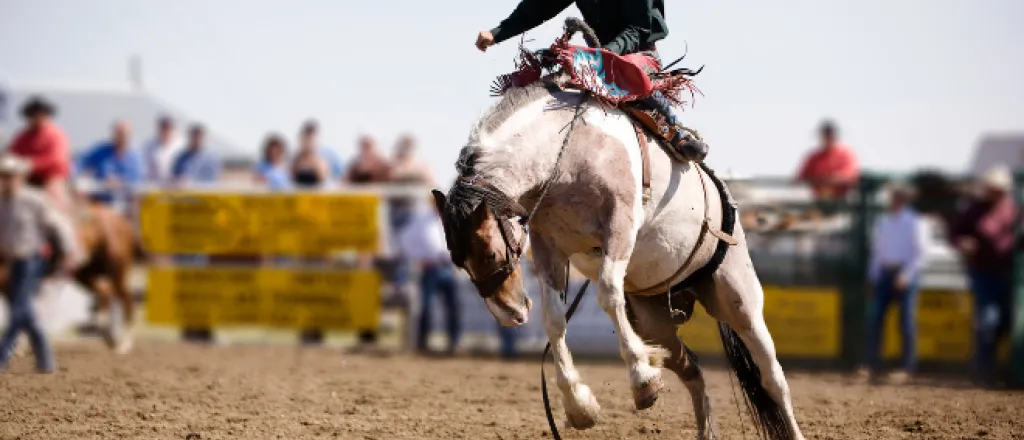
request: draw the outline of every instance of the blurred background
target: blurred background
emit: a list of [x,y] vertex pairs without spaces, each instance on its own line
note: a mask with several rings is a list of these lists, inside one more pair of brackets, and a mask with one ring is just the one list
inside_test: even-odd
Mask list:
[[[437,3],[403,0],[368,2],[242,0],[154,2],[118,0],[0,0],[0,145],[13,147],[32,126],[24,114],[47,116],[70,150],[69,179],[77,196],[130,221],[137,245],[129,282],[133,299],[143,301],[138,336],[228,343],[242,341],[324,343],[367,349],[400,347],[498,353],[509,357],[540,350],[546,340],[535,316],[524,329],[499,329],[462,274],[437,273],[402,250],[435,225],[411,220],[432,214],[427,188],[446,188],[455,177],[453,163],[475,119],[496,101],[486,91],[495,77],[513,70],[514,40],[481,53],[472,46],[477,31],[495,26],[514,7],[514,1]],[[667,60],[685,54],[687,67],[706,66],[695,82],[703,93],[681,115],[685,124],[697,128],[712,148],[708,163],[732,184],[766,293],[766,316],[784,362],[876,372],[875,351],[901,373],[925,370],[971,372],[983,383],[1021,376],[1022,359],[990,367],[990,357],[1024,356],[1020,295],[1013,299],[1016,249],[993,243],[1017,238],[1018,216],[996,234],[978,232],[1001,195],[1016,207],[1016,173],[1024,164],[1024,50],[1024,3],[1012,0],[786,1],[674,2],[665,11],[673,33],[658,48]],[[872,246],[872,236],[909,234],[884,223],[903,208],[895,191],[919,214],[907,231],[922,231],[920,274],[913,281],[910,324],[901,325],[899,296],[878,288],[887,281],[872,274],[872,262],[903,251]],[[40,301],[52,331],[68,338],[91,334],[92,290],[54,281]],[[618,356],[610,323],[595,301],[587,301],[568,333],[573,352],[608,357]],[[289,317],[225,316],[229,302],[268,297],[296,291],[315,299],[297,306]],[[699,313],[682,333],[700,353],[719,351],[709,318]],[[580,15],[573,6],[560,17],[526,35],[526,47],[545,47],[559,34],[561,18]],[[224,295],[206,303],[181,294],[204,282]],[[308,287],[299,278],[312,272],[337,277],[335,287]],[[346,312],[321,312],[316,299],[340,297]],[[901,334],[917,339],[913,359],[901,356]],[[253,234],[216,245],[227,231],[249,228]],[[981,263],[964,239],[994,254]],[[341,227],[334,245],[314,243]],[[197,200],[162,196],[168,194],[203,194]],[[422,301],[426,290],[444,301]],[[181,208],[200,199],[203,209]],[[434,316],[421,325],[424,309]]]

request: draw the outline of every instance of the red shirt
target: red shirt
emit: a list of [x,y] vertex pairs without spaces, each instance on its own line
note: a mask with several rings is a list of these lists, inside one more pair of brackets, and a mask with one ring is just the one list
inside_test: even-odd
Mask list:
[[859,176],[859,165],[856,156],[848,146],[841,144],[837,144],[829,148],[820,148],[810,154],[805,160],[798,175],[798,179],[809,183],[816,197],[842,196],[856,183]]
[[32,168],[29,175],[29,181],[41,184],[55,178],[67,178],[70,172],[70,154],[67,138],[61,129],[51,122],[46,122],[35,129],[26,128],[15,137],[10,146],[11,152],[32,162]]

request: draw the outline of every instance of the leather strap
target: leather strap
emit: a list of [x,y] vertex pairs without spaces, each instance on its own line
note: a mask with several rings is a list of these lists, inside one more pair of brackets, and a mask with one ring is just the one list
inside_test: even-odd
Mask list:
[[694,163],[694,168],[701,183],[704,205],[704,217],[697,240],[686,259],[677,271],[664,281],[645,288],[625,293],[632,295],[650,295],[663,293],[668,291],[673,280],[683,275],[693,262],[694,259],[701,248],[709,232],[713,235],[732,245],[736,244],[735,239],[712,226],[709,214],[710,209],[704,173],[701,167]]
[[651,185],[650,164],[648,140],[643,127],[634,120],[632,124],[636,134],[640,148],[642,163],[642,177],[641,181],[642,187],[642,200],[644,207],[648,203],[652,196]]

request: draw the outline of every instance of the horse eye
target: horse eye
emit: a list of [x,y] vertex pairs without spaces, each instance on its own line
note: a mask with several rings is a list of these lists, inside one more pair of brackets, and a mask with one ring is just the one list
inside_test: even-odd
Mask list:
[[493,252],[490,252],[485,258],[486,261],[490,263],[492,263],[496,261],[497,259],[497,254]]

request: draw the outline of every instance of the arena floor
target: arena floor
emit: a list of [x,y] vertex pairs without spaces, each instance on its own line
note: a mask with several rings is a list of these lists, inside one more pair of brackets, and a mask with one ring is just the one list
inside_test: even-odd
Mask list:
[[[92,340],[59,344],[60,373],[51,377],[31,373],[31,358],[18,358],[8,373],[0,376],[0,439],[132,438],[137,439],[447,439],[454,438],[521,439],[549,438],[540,400],[537,361],[507,362],[478,359],[429,359],[400,355],[349,355],[338,349],[279,347],[201,347],[165,342],[142,343],[132,354],[117,357]],[[1024,439],[1024,392],[984,391],[934,379],[903,387],[861,385],[843,374],[789,372],[798,418],[808,438],[833,439]],[[693,439],[695,429],[689,396],[675,377],[667,381],[667,391],[651,411],[634,412],[623,366],[618,363],[581,363],[582,376],[593,388],[604,410],[598,426],[586,432],[562,430],[566,439]],[[723,370],[711,369],[707,374],[721,439],[757,438],[746,417],[740,423],[729,378]]]

